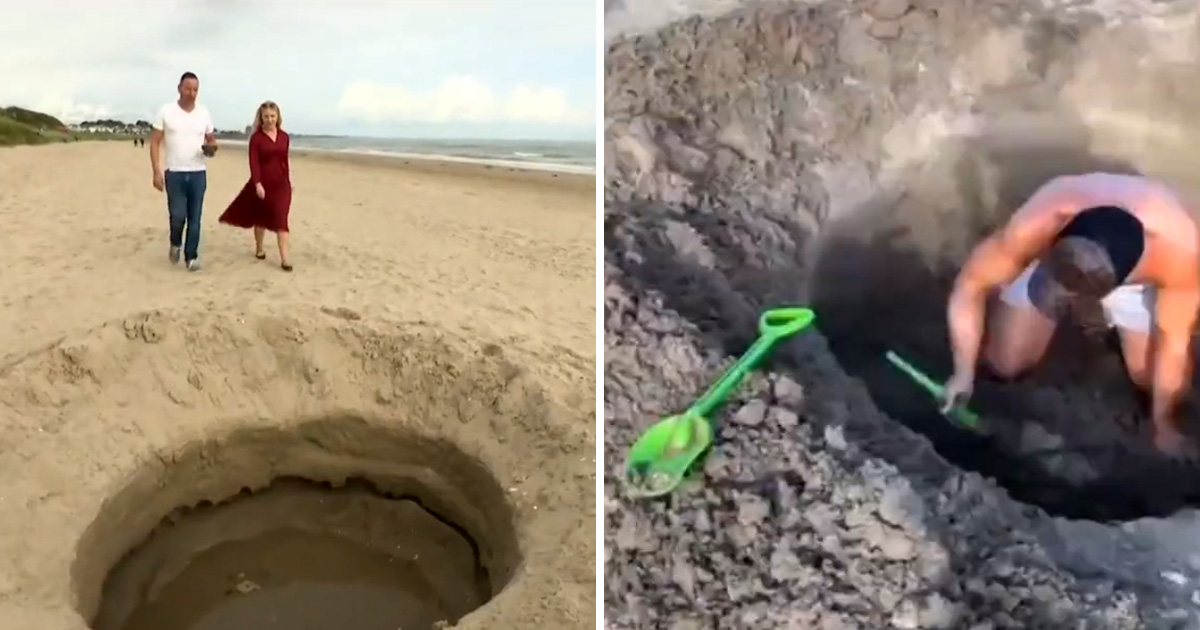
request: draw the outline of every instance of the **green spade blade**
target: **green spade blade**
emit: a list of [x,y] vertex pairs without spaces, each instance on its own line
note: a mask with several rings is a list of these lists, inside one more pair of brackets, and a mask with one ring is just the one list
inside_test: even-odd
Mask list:
[[[886,356],[888,361],[930,394],[939,405],[944,401],[945,397],[944,387],[934,381],[920,370],[903,359],[893,351],[887,351]],[[969,430],[979,433],[984,433],[984,427],[979,417],[973,412],[965,407],[956,407],[947,414],[949,419]]]
[[659,421],[647,429],[631,447],[628,454],[626,468],[626,490],[630,496],[641,498],[660,496],[674,490],[690,473],[694,465],[711,446],[714,439],[713,425],[705,418],[688,412]]
[[626,492],[631,496],[639,498],[660,496],[671,492],[683,481],[712,446],[715,435],[715,427],[708,417],[721,406],[749,372],[756,366],[783,340],[807,328],[815,320],[815,313],[808,308],[789,308],[766,310],[758,321],[759,338],[685,413],[663,419],[647,428],[630,448],[626,458],[625,475]]

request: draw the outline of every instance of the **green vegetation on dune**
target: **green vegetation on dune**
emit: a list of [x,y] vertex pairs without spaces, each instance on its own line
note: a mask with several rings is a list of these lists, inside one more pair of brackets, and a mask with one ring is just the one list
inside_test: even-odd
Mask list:
[[0,107],[0,146],[31,145],[58,142],[70,142],[86,140],[110,140],[127,139],[131,136],[120,134],[96,133],[73,133],[61,120],[47,114],[18,107]]
[[39,144],[62,140],[69,137],[67,128],[60,120],[47,114],[17,107],[2,107],[0,111],[0,146]]
[[0,114],[0,146],[7,146],[23,144],[39,144],[50,140],[43,134],[39,133],[38,129],[29,126]]
[[47,114],[13,106],[0,108],[0,116],[31,127],[36,130],[43,128],[47,130],[61,131],[65,131],[67,127],[63,122],[56,118]]

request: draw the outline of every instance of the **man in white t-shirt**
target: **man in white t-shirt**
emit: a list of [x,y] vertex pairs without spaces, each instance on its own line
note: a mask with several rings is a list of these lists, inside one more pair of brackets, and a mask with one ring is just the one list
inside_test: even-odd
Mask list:
[[150,144],[154,188],[167,194],[170,245],[169,258],[173,265],[179,262],[181,249],[188,271],[198,271],[200,267],[198,256],[203,202],[207,184],[205,160],[216,151],[213,122],[209,110],[196,102],[200,83],[194,73],[186,72],[181,77],[178,87],[179,99],[160,108],[153,122]]

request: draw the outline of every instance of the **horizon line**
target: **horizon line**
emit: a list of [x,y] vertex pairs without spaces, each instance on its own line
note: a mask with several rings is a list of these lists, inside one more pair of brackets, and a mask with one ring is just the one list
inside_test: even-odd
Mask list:
[[[366,135],[323,133],[308,133],[297,131],[287,131],[292,135],[297,137],[318,138],[349,138],[391,140],[431,141],[438,142],[471,141],[528,142],[575,143],[596,145],[595,138],[560,138],[538,137],[505,137],[467,136],[441,137],[398,135]],[[86,123],[98,123],[104,121],[112,121],[128,127],[137,127],[136,121],[132,123],[115,118],[99,118],[64,124],[69,127],[82,125]],[[214,133],[247,136],[245,128],[237,129],[226,129],[217,127]]]

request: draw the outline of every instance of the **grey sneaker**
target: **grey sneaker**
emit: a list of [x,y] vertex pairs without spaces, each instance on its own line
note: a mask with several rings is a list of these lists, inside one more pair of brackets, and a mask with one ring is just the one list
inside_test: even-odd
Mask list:
[[192,272],[196,272],[201,270],[201,265],[199,259],[194,259],[187,262],[186,265],[188,271]]
[[181,251],[179,247],[171,246],[169,252],[169,259],[172,264],[177,264],[180,260],[180,251]]

